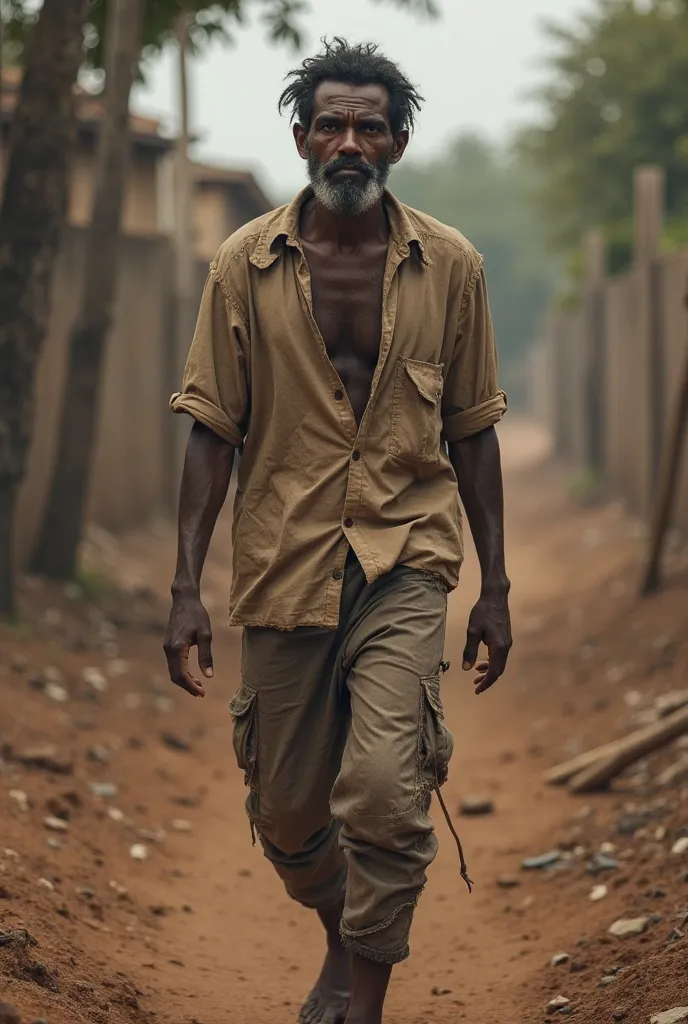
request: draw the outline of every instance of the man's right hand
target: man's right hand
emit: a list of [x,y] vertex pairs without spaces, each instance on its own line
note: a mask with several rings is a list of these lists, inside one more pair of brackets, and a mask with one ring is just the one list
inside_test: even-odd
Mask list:
[[190,597],[174,596],[164,647],[171,681],[195,697],[205,697],[204,685],[189,671],[189,657],[191,647],[196,646],[198,650],[198,661],[200,669],[206,678],[213,678],[212,635],[209,615],[198,596]]

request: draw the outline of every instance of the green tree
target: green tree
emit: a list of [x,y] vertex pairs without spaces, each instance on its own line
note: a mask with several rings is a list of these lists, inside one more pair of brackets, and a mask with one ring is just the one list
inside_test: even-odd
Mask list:
[[569,26],[551,23],[545,28],[550,48],[547,79],[537,94],[543,106],[542,121],[522,134],[521,149],[542,173],[541,205],[551,227],[552,242],[563,250],[575,249],[586,226],[606,226],[613,268],[626,264],[630,256],[633,170],[639,163],[659,163],[667,174],[668,236],[677,241],[688,236],[688,102],[688,5],[685,0],[595,0],[594,8]]
[[534,339],[538,320],[554,287],[555,271],[545,249],[541,219],[534,211],[531,176],[513,154],[501,150],[478,136],[463,133],[437,158],[423,164],[402,163],[394,173],[393,186],[395,193],[409,205],[422,209],[465,234],[484,256],[493,314],[503,368],[507,369],[518,363]]

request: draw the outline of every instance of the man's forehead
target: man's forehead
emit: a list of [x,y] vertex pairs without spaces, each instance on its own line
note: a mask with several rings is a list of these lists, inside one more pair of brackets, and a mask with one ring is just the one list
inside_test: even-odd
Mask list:
[[317,117],[324,110],[332,111],[338,108],[363,112],[378,113],[387,117],[389,110],[389,96],[385,86],[375,83],[357,84],[333,81],[324,81],[317,88],[314,95],[313,117]]

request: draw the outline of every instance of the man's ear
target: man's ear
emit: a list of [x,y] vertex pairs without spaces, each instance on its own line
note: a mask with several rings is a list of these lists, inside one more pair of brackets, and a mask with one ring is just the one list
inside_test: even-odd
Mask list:
[[391,161],[394,165],[399,162],[403,156],[409,142],[409,131],[404,129],[394,135],[393,149],[392,154]]
[[304,127],[297,123],[293,125],[293,134],[297,150],[300,157],[304,160],[306,160],[308,156],[308,148],[307,144],[308,132]]

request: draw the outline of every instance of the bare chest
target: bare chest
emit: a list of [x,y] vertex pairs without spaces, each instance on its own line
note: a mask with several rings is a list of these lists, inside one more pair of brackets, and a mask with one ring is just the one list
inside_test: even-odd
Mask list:
[[381,336],[383,289],[386,249],[376,254],[374,258],[363,260],[359,257],[349,257],[321,260],[314,254],[309,256],[309,264],[314,317],[329,356],[345,387],[358,422],[362,417],[370,392],[371,385],[379,354]]

